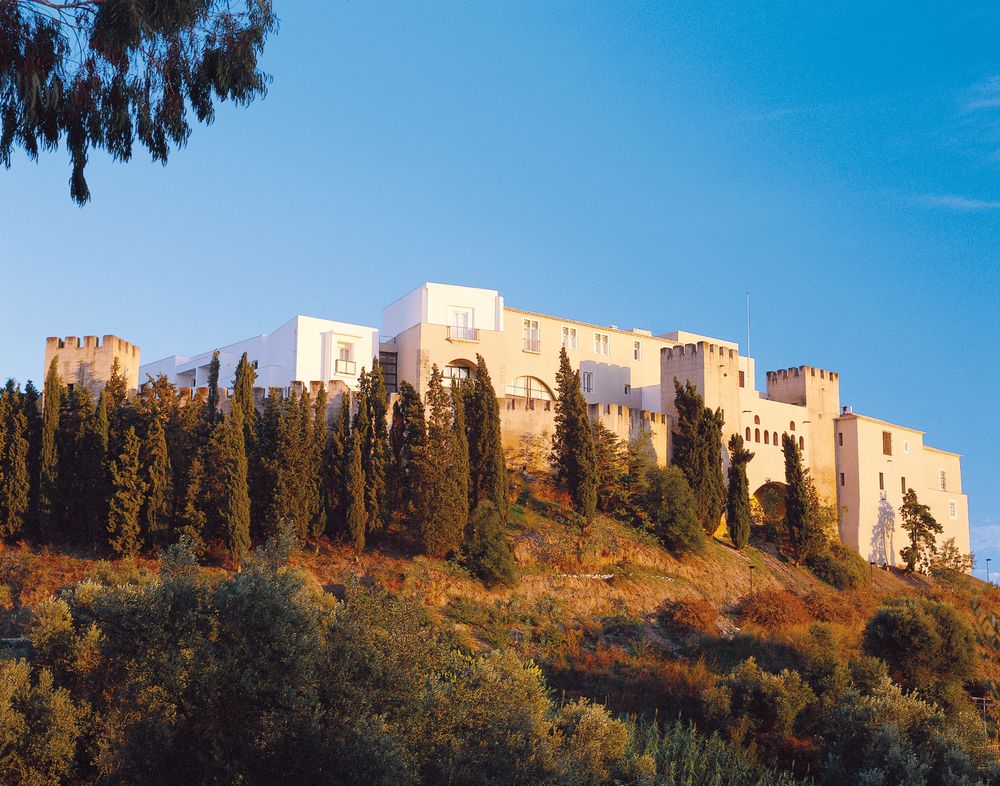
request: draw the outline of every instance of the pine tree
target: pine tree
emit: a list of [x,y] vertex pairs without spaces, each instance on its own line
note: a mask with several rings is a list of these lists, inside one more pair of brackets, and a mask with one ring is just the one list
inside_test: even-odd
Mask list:
[[9,400],[6,407],[0,406],[0,410],[5,409],[4,417],[7,423],[3,427],[4,437],[0,442],[2,453],[0,457],[0,540],[10,539],[22,531],[29,502],[27,419],[22,411],[16,408],[16,401]]
[[177,529],[178,537],[186,537],[192,551],[196,557],[201,557],[205,551],[205,534],[207,518],[202,497],[204,486],[204,463],[200,455],[196,455],[190,463],[183,498],[177,518]]
[[466,429],[468,437],[471,493],[469,503],[470,510],[474,509],[482,500],[490,500],[506,526],[509,516],[508,483],[500,430],[499,404],[486,362],[482,355],[477,354],[477,367],[475,379],[463,386],[465,402]]
[[205,407],[206,421],[210,425],[214,423],[218,415],[219,395],[219,380],[220,368],[219,351],[214,351],[209,365],[208,378],[208,393]]
[[943,527],[932,515],[929,506],[920,503],[914,490],[910,487],[905,494],[900,508],[901,526],[910,538],[910,545],[901,549],[900,554],[906,564],[908,572],[912,572],[918,567],[923,571],[927,570],[937,551],[935,535],[943,533]]
[[386,491],[386,469],[388,453],[387,412],[387,395],[380,365],[377,358],[373,358],[373,368],[367,379],[367,401],[368,417],[370,425],[367,442],[363,447],[363,463],[366,491],[365,500],[369,532],[379,531],[385,527],[387,498]]
[[140,461],[139,457],[140,443],[133,427],[129,427],[124,436],[122,451],[112,463],[111,468],[112,493],[110,501],[108,523],[109,543],[116,554],[120,556],[132,556],[137,554],[141,548],[140,533],[140,511],[145,497],[146,485],[140,476]]
[[673,463],[684,471],[695,497],[699,519],[706,534],[712,535],[719,526],[726,499],[726,489],[722,471],[721,453],[722,449],[722,414],[720,409],[713,410],[706,408],[697,388],[689,380],[683,385],[675,378],[675,407],[677,411],[677,426],[674,433]]
[[748,543],[751,522],[750,511],[749,486],[747,475],[747,464],[754,458],[754,453],[745,449],[743,437],[734,433],[729,440],[730,464],[728,471],[728,483],[726,503],[726,516],[729,535],[736,549],[740,550]]
[[345,481],[346,528],[349,539],[354,548],[360,551],[365,548],[365,535],[367,527],[367,518],[364,505],[365,499],[365,490],[364,475],[362,465],[362,434],[356,427],[351,434],[351,446]]
[[154,411],[145,431],[141,451],[142,476],[147,488],[146,497],[142,513],[142,522],[147,538],[151,540],[159,534],[167,531],[169,514],[173,507],[172,496],[172,474],[165,433],[159,414]]
[[121,370],[121,365],[117,355],[113,360],[111,374],[102,391],[107,400],[106,404],[109,423],[109,455],[116,456],[120,453],[123,444],[125,433],[129,426],[135,425],[128,407],[128,392],[127,381]]
[[468,482],[457,476],[456,467],[458,447],[455,436],[451,394],[444,388],[442,375],[435,363],[432,368],[427,395],[428,425],[422,475],[426,492],[423,499],[426,505],[420,512],[420,533],[423,550],[429,556],[442,558],[455,551],[461,543],[468,518]]
[[423,477],[425,466],[426,436],[424,407],[419,395],[411,384],[405,381],[400,383],[398,400],[394,403],[392,427],[390,431],[390,446],[392,461],[392,486],[394,514],[411,533],[420,533],[420,517],[427,506],[425,499],[426,487]]
[[59,466],[58,445],[59,425],[63,387],[59,374],[57,358],[53,358],[46,376],[44,388],[41,431],[39,479],[39,525],[40,535],[51,543],[58,524],[59,504],[58,494],[59,488]]
[[279,425],[285,404],[280,388],[270,387],[258,423],[254,459],[250,462],[251,524],[252,537],[263,542],[272,534],[269,519],[273,510],[277,468],[276,457]]
[[557,394],[555,424],[555,432],[553,438],[553,459],[557,472],[557,478],[569,492],[575,512],[583,524],[588,523],[596,513],[597,493],[596,453],[588,409],[580,385],[579,373],[572,370],[565,348],[560,349],[560,365],[557,375]]
[[795,565],[797,565],[818,553],[826,546],[826,536],[811,510],[807,477],[802,465],[801,455],[795,438],[785,434],[782,439],[782,446],[785,464],[785,526],[787,537],[786,552]]
[[223,539],[230,557],[238,572],[251,546],[250,533],[248,475],[243,426],[238,416],[218,420],[213,428],[208,448],[208,465],[212,477],[209,492],[211,503],[211,516],[208,522],[210,529],[218,533]]

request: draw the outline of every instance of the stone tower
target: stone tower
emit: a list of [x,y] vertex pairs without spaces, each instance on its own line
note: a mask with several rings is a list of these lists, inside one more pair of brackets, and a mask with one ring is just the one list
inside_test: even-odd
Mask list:
[[46,373],[53,359],[57,359],[59,373],[65,385],[85,385],[96,395],[110,378],[116,356],[129,391],[137,390],[140,361],[140,347],[113,335],[105,335],[100,341],[97,336],[85,336],[82,340],[74,335],[65,338],[51,337],[46,338],[44,369]]

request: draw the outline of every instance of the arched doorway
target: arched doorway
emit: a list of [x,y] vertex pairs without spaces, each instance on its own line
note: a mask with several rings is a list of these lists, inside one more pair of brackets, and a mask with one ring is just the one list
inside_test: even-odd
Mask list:
[[470,360],[462,358],[456,358],[447,363],[442,371],[442,373],[446,384],[450,383],[461,382],[464,380],[475,378],[476,364]]
[[765,521],[771,523],[779,523],[783,521],[785,514],[785,499],[787,487],[783,482],[769,481],[761,486],[754,492],[753,497],[760,506]]

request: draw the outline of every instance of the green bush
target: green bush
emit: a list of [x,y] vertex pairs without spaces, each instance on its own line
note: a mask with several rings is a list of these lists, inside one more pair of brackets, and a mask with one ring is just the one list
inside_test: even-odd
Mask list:
[[705,545],[705,534],[698,519],[695,497],[683,472],[677,467],[654,467],[648,469],[643,477],[637,497],[637,504],[641,517],[649,528],[666,548],[678,553],[700,551]]
[[514,586],[516,582],[516,566],[505,526],[495,506],[490,501],[482,501],[476,508],[471,517],[469,526],[470,534],[466,549],[466,560],[469,567],[488,587],[499,585]]
[[807,566],[816,577],[839,589],[857,589],[867,578],[867,573],[870,568],[867,562],[851,549],[835,543],[829,550],[813,556],[807,560]]

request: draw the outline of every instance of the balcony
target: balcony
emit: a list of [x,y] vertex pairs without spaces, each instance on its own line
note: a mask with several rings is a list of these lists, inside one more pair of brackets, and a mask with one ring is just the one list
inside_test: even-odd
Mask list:
[[351,360],[336,359],[335,362],[335,373],[350,376],[356,376],[357,373],[356,368],[356,362]]
[[479,330],[475,328],[460,326],[448,326],[448,341],[479,342]]
[[522,347],[523,351],[534,353],[540,353],[540,339],[536,337],[533,338],[525,337],[522,340]]

